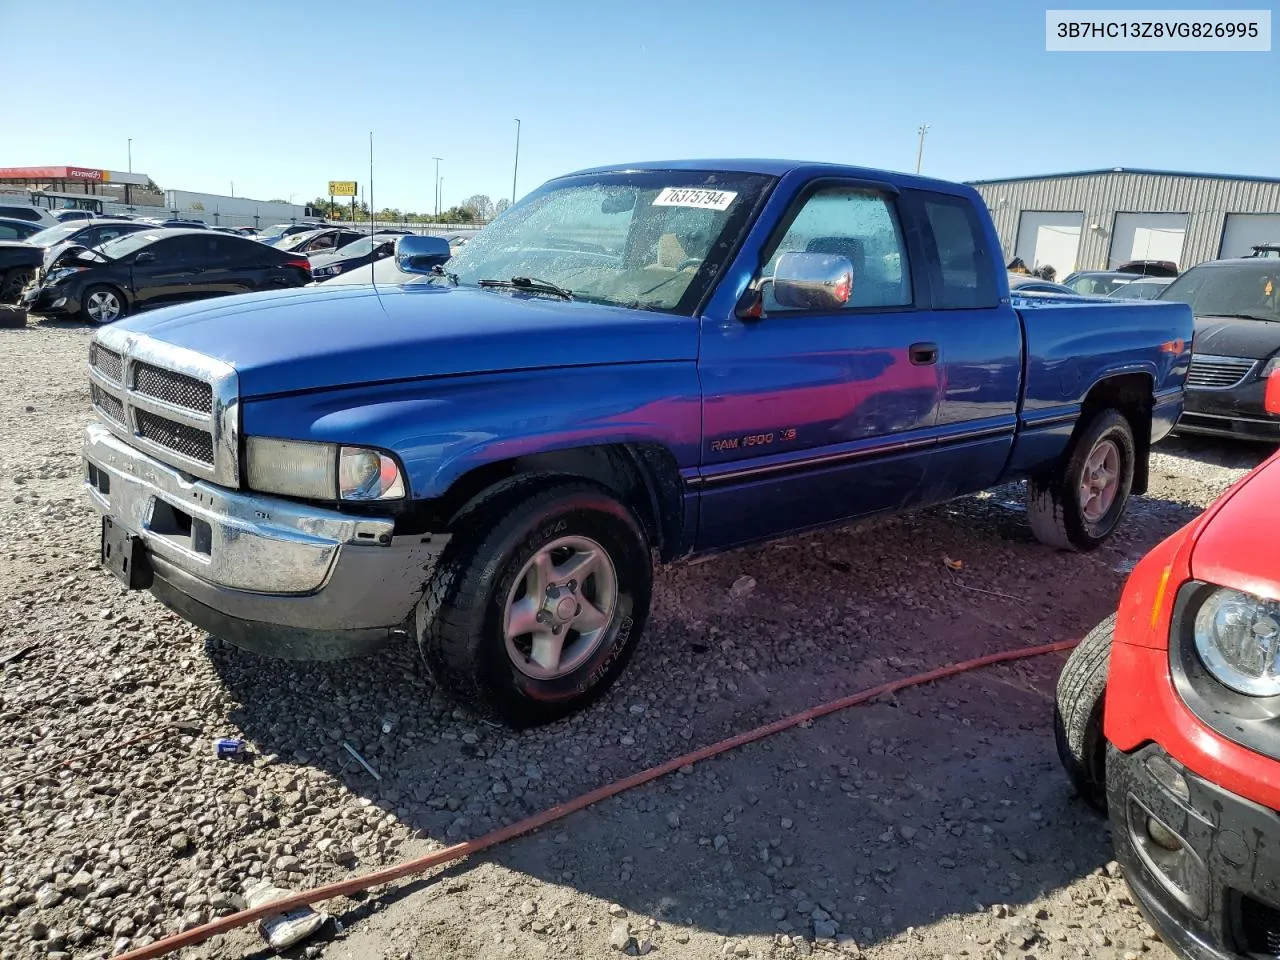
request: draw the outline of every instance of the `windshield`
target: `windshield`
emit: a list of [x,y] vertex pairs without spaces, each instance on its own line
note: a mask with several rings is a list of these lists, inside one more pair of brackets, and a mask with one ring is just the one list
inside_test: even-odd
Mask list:
[[80,222],[70,222],[41,230],[29,236],[26,242],[39,246],[49,246],[61,242],[77,232],[84,229],[85,225]]
[[143,230],[117,237],[102,244],[97,248],[102,254],[111,259],[118,260],[155,241],[161,239],[162,235],[160,231]]
[[[374,250],[375,239],[370,237],[366,237],[354,241],[338,249],[336,252],[345,257],[358,257],[368,255]],[[377,243],[385,242],[386,238],[378,238]]]
[[1168,282],[1142,281],[1137,281],[1120,285],[1109,295],[1114,298],[1125,299],[1155,299],[1168,286]]
[[772,179],[750,174],[691,171],[644,171],[565,178],[546,184],[480,231],[449,262],[447,268],[465,286],[481,281],[529,277],[571,290],[574,299],[690,314],[738,240],[757,198]]
[[278,224],[263,229],[258,235],[262,239],[274,239],[283,236],[288,229],[293,225],[290,224]]
[[1134,275],[1095,274],[1076,277],[1067,285],[1077,293],[1085,295],[1104,296],[1120,296],[1115,291],[1128,284],[1134,282]]
[[302,245],[311,240],[317,238],[320,234],[307,231],[291,234],[277,244],[278,248],[282,250],[290,250]]
[[1157,299],[1178,301],[1190,304],[1196,316],[1242,316],[1280,322],[1280,263],[1260,260],[1256,263],[1206,264],[1193,268],[1165,288]]

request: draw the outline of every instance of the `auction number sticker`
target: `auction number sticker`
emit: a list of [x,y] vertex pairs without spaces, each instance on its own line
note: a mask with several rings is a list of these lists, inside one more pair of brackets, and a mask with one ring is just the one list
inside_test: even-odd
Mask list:
[[700,188],[681,188],[669,187],[663,189],[653,201],[653,206],[678,206],[723,211],[727,209],[737,197],[738,192]]

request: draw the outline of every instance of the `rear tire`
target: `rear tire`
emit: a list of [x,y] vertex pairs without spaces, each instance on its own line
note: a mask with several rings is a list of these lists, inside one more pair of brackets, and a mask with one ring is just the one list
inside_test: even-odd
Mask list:
[[416,610],[417,636],[427,668],[446,691],[474,711],[518,729],[549,723],[587,706],[607,690],[624,669],[647,622],[652,585],[652,568],[648,544],[632,512],[601,488],[584,481],[556,481],[545,477],[522,479],[480,500],[453,524],[453,536]]
[[1094,628],[1071,653],[1060,675],[1057,686],[1054,722],[1055,740],[1061,763],[1080,796],[1099,811],[1105,812],[1107,808],[1105,773],[1104,701],[1115,622],[1114,613]]
[[1084,552],[1094,550],[1107,540],[1119,524],[1126,509],[1135,474],[1136,446],[1132,429],[1127,418],[1117,410],[1109,409],[1098,413],[1076,436],[1068,452],[1065,464],[1053,477],[1032,478],[1027,485],[1028,516],[1033,533],[1040,542],[1053,547]]

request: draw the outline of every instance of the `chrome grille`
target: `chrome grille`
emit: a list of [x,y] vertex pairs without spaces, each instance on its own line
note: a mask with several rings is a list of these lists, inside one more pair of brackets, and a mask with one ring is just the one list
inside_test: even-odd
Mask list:
[[95,384],[91,384],[91,396],[94,407],[106,417],[123,426],[126,422],[122,400],[107,392]]
[[133,390],[139,394],[161,400],[176,406],[207,414],[212,411],[212,388],[210,384],[178,372],[167,370],[145,363],[136,363],[133,367]]
[[1236,386],[1249,374],[1257,361],[1251,359],[1193,354],[1192,360],[1186,382],[1187,387],[1206,389],[1224,389]]
[[139,436],[187,458],[212,466],[214,462],[212,435],[206,430],[175,422],[147,410],[135,409],[136,428]]
[[99,420],[121,440],[188,474],[228,487],[239,486],[239,403],[236,372],[229,364],[189,349],[169,344],[117,327],[107,327],[98,332],[90,351],[89,373],[92,401]]
[[90,365],[106,378],[116,383],[122,383],[123,358],[121,354],[111,351],[95,342],[90,345]]

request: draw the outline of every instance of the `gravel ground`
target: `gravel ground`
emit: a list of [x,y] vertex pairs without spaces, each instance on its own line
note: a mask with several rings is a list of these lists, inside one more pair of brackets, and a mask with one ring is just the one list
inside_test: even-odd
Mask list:
[[[280,664],[237,651],[185,624],[144,594],[127,594],[96,563],[98,526],[80,491],[79,433],[89,414],[84,362],[90,329],[37,322],[24,331],[0,331],[0,606],[0,958],[103,958],[237,909],[247,885],[264,878],[294,889],[341,878],[486,832],[695,746],[871,684],[977,654],[1078,636],[1111,610],[1126,572],[1144,550],[1191,517],[1268,452],[1261,448],[1185,440],[1164,445],[1154,459],[1151,494],[1135,503],[1119,536],[1090,557],[1055,553],[1033,543],[1014,487],[907,517],[793,539],[660,573],[650,630],[622,683],[591,712],[520,736],[475,721],[435,693],[408,646],[371,660],[324,665]],[[809,956],[815,950],[876,958],[1033,956],[1043,958],[1170,956],[1142,920],[1110,859],[1107,826],[1073,797],[1057,767],[1051,732],[1052,689],[1062,658],[1048,657],[981,671],[834,716],[676,774],[432,876],[326,906],[339,919],[297,954],[346,958],[603,956],[652,952],[677,958]],[[191,957],[266,955],[258,935],[244,930],[187,950]],[[252,747],[246,757],[216,759],[210,743],[219,736],[243,736]],[[349,741],[382,776],[377,782],[341,749]],[[83,753],[71,766],[49,773],[50,764]]]

